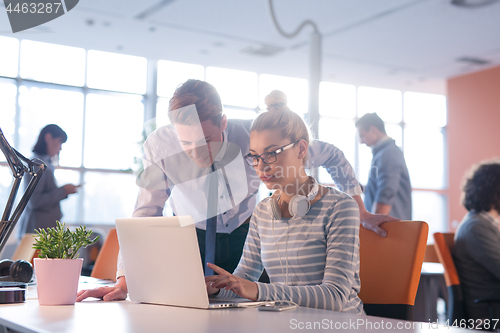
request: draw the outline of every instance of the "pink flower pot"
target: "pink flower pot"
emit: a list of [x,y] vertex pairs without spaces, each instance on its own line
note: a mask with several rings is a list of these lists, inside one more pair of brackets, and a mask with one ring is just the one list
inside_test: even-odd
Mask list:
[[73,305],[76,300],[79,278],[81,271],[83,262],[83,258],[73,259],[51,259],[35,258],[34,261],[37,284],[38,301],[40,305]]

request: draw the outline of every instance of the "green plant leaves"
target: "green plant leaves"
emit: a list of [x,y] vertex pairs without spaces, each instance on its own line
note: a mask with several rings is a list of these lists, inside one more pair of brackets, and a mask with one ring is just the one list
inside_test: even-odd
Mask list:
[[36,230],[35,241],[33,248],[40,251],[39,256],[41,258],[64,259],[73,259],[78,258],[78,250],[84,246],[84,248],[97,242],[100,236],[96,236],[92,241],[90,238],[93,232],[92,230],[87,230],[85,226],[79,226],[73,231],[66,227],[64,223],[56,221],[56,227]]

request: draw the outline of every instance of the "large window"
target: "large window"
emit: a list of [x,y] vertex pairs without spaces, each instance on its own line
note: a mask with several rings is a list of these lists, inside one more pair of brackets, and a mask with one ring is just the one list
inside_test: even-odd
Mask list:
[[21,42],[20,63],[20,74],[22,78],[46,82],[78,86],[83,86],[85,82],[85,49],[79,48],[24,40]]
[[[372,157],[371,149],[359,142],[354,124],[356,119],[367,113],[375,112],[384,120],[387,134],[394,139],[404,152],[412,186],[413,219],[427,221],[432,232],[446,230],[446,195],[447,185],[445,181],[445,152],[446,100],[444,96],[409,92],[401,93],[401,91],[368,87],[358,87],[322,82],[320,89],[320,114],[319,139],[335,144],[341,149],[356,171],[357,178],[363,185],[367,183]],[[325,183],[332,183],[331,177],[324,171],[320,170],[318,179]]]
[[[115,218],[131,216],[138,190],[132,170],[139,169],[137,158],[141,156],[141,144],[144,139],[143,128],[147,134],[158,127],[168,124],[169,101],[176,88],[188,79],[206,80],[215,86],[221,97],[227,117],[231,119],[254,119],[260,110],[265,108],[264,97],[273,90],[282,90],[288,96],[288,106],[303,117],[308,111],[308,80],[216,67],[212,67],[161,60],[153,64],[157,80],[147,80],[148,64],[146,58],[30,41],[0,36],[0,125],[8,141],[25,155],[29,157],[41,128],[50,123],[58,123],[68,134],[68,140],[63,146],[55,173],[59,185],[67,183],[84,184],[78,193],[61,202],[65,221],[73,223],[114,223]],[[334,144],[341,149],[355,170],[359,181],[366,185],[372,156],[370,148],[359,143],[354,123],[365,113],[376,112],[385,120],[387,132],[404,152],[413,187],[414,219],[426,220],[433,231],[446,229],[446,218],[447,185],[445,181],[446,100],[443,96],[326,82],[320,84],[320,108],[319,139]],[[12,178],[4,158],[0,155],[0,200],[5,201]],[[319,181],[332,184],[331,176],[320,168]],[[270,192],[262,185],[260,199]],[[167,214],[172,210],[167,202]]]
[[146,93],[147,63],[146,58],[91,50],[88,51],[87,72],[87,85],[91,88],[133,93],[142,94]]
[[156,119],[155,126],[160,127],[169,124],[168,113],[169,101],[177,87],[189,79],[204,80],[204,66],[199,65],[162,60],[158,61],[157,76],[157,92],[158,98],[156,110]]
[[[55,173],[57,182],[61,186],[67,183],[83,184],[78,193],[70,196],[61,202],[63,221],[70,223],[113,223],[116,218],[129,217],[132,213],[138,190],[133,173],[135,158],[140,157],[140,144],[145,112],[147,62],[145,58],[90,50],[25,40],[20,43],[17,39],[0,37],[0,126],[10,144],[27,157],[32,157],[32,149],[42,128],[49,123],[57,124],[67,132],[68,138],[60,154]],[[0,203],[4,203],[7,199],[13,177],[2,153],[0,160]]]
[[[8,142],[12,145],[14,144],[15,132],[16,128],[15,127],[16,101],[17,88],[14,80],[8,80],[0,79],[0,127]],[[0,173],[0,207],[2,207],[2,212],[9,197],[11,184],[12,186],[13,177],[9,167],[7,167],[6,160],[3,153],[0,152]],[[0,52],[0,59],[7,57]],[[0,76],[2,69],[2,65],[0,60]],[[2,37],[0,37],[0,46],[2,46]],[[9,68],[7,67],[4,67],[8,73]],[[18,65],[17,61],[11,63]]]
[[[5,136],[8,141],[12,144],[14,143],[15,125],[16,103],[16,98],[17,88],[15,82],[12,80],[0,80],[0,127]],[[5,158],[3,154],[0,154],[0,161],[5,161]]]
[[8,199],[10,194],[11,187],[13,180],[12,172],[11,172],[10,168],[6,166],[0,165],[0,207],[2,207],[2,213],[3,215],[3,210]]
[[171,98],[174,92],[179,85],[190,79],[203,80],[204,78],[204,66],[199,65],[162,60],[158,61],[157,76],[157,93],[159,97]]
[[116,169],[123,170],[130,169],[134,156],[139,156],[140,152],[140,148],[139,143],[141,139],[142,126],[144,117],[144,106],[142,102],[142,96],[121,94],[112,95],[96,94],[88,94],[86,103],[87,109],[85,123],[85,135],[84,166],[88,168]]
[[82,125],[84,109],[84,95],[81,90],[55,87],[51,85],[44,85],[31,83],[27,83],[19,87],[20,124],[18,129],[19,135],[19,140],[18,149],[27,157],[31,155],[32,149],[38,138],[39,132],[45,125],[53,123],[59,125],[68,135],[68,140],[63,146],[63,150],[60,155],[59,165],[78,168],[81,164],[82,152]]
[[18,73],[19,49],[19,41],[14,38],[0,36],[0,76],[7,77],[16,77]]
[[229,69],[214,67],[208,67],[206,71],[206,80],[217,88],[223,104],[228,105],[251,108],[256,107],[258,103],[257,76],[257,73]]
[[264,97],[274,90],[282,90],[287,96],[288,102],[287,104],[291,110],[301,115],[306,114],[308,109],[308,84],[307,80],[303,79],[265,74],[261,74],[259,84],[260,98],[259,100],[261,109],[265,109]]

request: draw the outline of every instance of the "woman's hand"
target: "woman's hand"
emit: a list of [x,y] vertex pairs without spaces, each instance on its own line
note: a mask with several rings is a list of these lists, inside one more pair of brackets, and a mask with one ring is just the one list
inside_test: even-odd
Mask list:
[[206,282],[207,292],[209,296],[212,295],[217,294],[220,290],[220,288],[215,288],[211,286],[212,284],[212,282],[207,282],[207,279]]
[[213,294],[222,288],[233,291],[233,292],[242,297],[255,301],[257,301],[258,297],[258,287],[256,283],[236,276],[213,264],[209,263],[207,265],[215,272],[220,275],[206,276],[205,281],[207,285],[207,290],[209,295]]
[[80,185],[67,184],[63,186],[64,190],[66,194],[67,195],[73,194],[78,192],[77,191],[80,186]]
[[126,299],[128,293],[126,284],[125,277],[121,277],[114,286],[108,286],[96,288],[94,289],[82,290],[77,293],[76,301],[79,302],[89,297],[99,298],[105,301],[122,300]]

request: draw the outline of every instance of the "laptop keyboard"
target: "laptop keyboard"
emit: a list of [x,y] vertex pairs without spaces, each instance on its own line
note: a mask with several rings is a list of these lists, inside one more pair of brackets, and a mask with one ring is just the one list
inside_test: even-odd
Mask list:
[[214,304],[229,303],[233,303],[237,302],[237,299],[225,298],[210,298],[209,301],[210,304]]

